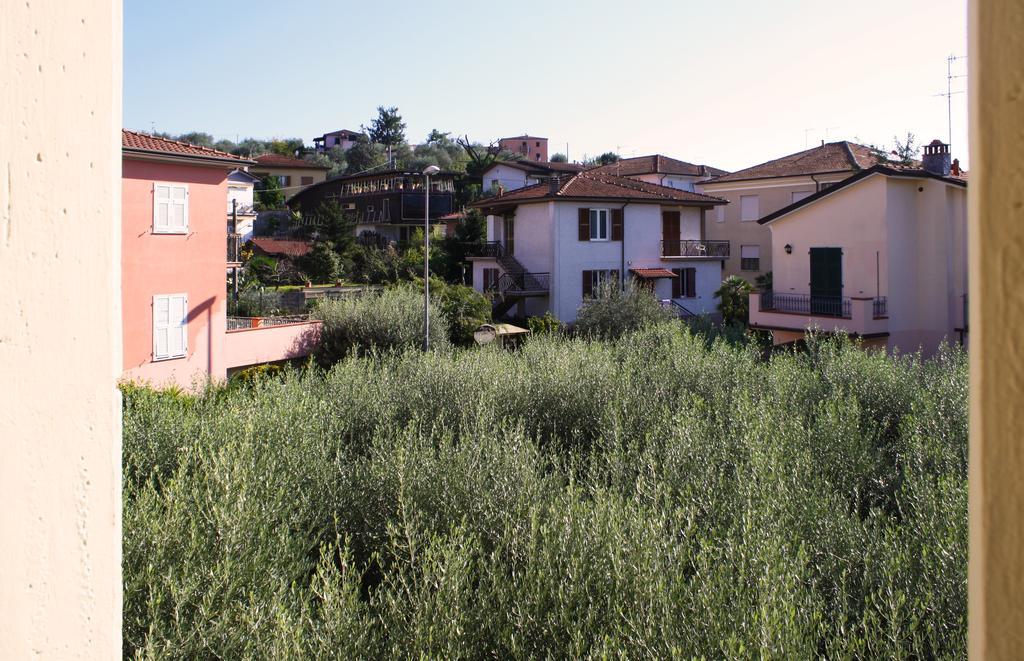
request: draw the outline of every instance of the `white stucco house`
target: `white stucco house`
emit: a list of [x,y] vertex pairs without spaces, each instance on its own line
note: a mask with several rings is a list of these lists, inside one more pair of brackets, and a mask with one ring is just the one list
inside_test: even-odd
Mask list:
[[617,281],[623,276],[647,282],[656,296],[683,316],[715,312],[714,292],[721,283],[722,260],[729,255],[729,243],[704,241],[705,213],[725,201],[713,197],[604,173],[587,171],[510,191],[473,204],[487,215],[487,244],[473,257],[473,286],[480,292],[492,292],[496,299],[496,315],[517,308],[513,315],[521,317],[552,313],[563,322],[573,322],[580,308],[601,281]]
[[758,220],[771,230],[773,291],[750,295],[750,326],[773,331],[776,345],[800,339],[808,328],[845,332],[863,339],[869,345],[909,352],[921,349],[926,356],[934,353],[943,341],[967,344],[967,185],[965,177],[951,175],[948,146],[936,141],[925,148],[922,168],[904,169],[878,164]]
[[228,234],[238,234],[241,244],[253,238],[253,226],[257,215],[254,205],[254,185],[261,180],[245,170],[237,169],[229,174],[227,180],[227,212]]
[[572,163],[549,162],[524,161],[496,161],[482,173],[482,191],[486,194],[498,194],[502,192],[514,190],[546,181],[553,176],[565,177],[575,174],[586,169],[583,165]]

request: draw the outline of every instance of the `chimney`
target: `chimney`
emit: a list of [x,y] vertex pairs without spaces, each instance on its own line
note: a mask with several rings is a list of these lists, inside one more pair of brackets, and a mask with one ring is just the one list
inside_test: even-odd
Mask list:
[[556,195],[560,188],[560,176],[554,175],[549,178],[549,191],[551,195]]
[[959,159],[953,159],[951,167],[951,175],[955,177],[960,177],[962,174],[962,170],[959,163]]
[[925,171],[942,176],[949,176],[951,171],[951,157],[948,144],[943,143],[938,138],[923,147],[922,167]]

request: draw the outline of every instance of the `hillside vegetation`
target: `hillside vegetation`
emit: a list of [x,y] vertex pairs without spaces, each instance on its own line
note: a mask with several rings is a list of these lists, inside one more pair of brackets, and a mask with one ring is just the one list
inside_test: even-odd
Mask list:
[[966,355],[952,349],[929,361],[863,352],[839,341],[810,340],[807,353],[778,355],[766,362],[752,349],[708,341],[671,322],[647,328],[612,343],[541,336],[514,354],[494,348],[349,356],[325,373],[315,369],[191,397],[126,386],[124,425],[124,640],[126,656],[194,658],[539,657],[725,658],[964,657],[966,649],[967,472]]

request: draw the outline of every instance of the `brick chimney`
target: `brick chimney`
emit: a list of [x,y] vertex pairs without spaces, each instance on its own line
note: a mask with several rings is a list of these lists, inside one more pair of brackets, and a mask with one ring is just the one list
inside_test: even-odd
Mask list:
[[948,144],[942,143],[940,140],[936,139],[924,146],[923,151],[922,163],[923,169],[931,173],[943,176],[949,176],[951,171],[951,156]]
[[556,195],[560,188],[560,176],[554,175],[549,178],[549,191],[551,195]]

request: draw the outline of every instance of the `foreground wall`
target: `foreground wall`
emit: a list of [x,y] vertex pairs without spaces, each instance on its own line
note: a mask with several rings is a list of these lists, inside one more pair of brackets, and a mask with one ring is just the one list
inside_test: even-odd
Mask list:
[[3,376],[0,425],[0,659],[56,658],[113,659],[121,657],[120,398],[115,386],[120,369],[120,248],[121,3],[110,0],[79,0],[73,3],[0,2],[0,233],[0,279],[4,284],[4,313],[0,315],[0,361]]
[[253,365],[304,357],[312,352],[319,338],[321,322],[312,321],[299,323],[228,331],[224,339],[224,361],[227,369],[232,370]]
[[1024,421],[1024,351],[1021,347],[1021,329],[1024,322],[1024,184],[1024,92],[1024,0],[971,0],[969,72],[971,158],[970,163],[969,220],[971,371],[970,450],[969,653],[972,659],[1020,659],[1024,653],[1024,600],[1020,594],[1024,579],[1024,449],[1021,437]]

